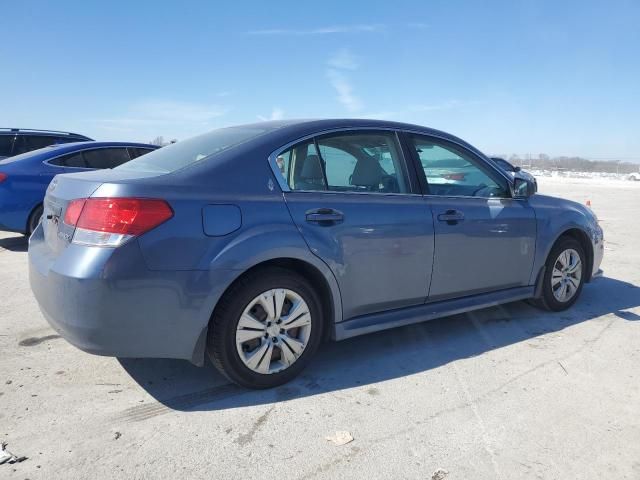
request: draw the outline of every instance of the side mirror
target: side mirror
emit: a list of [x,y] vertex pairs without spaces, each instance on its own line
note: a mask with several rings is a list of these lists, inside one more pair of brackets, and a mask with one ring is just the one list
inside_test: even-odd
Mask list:
[[518,177],[514,177],[513,196],[515,198],[527,198],[531,196],[535,193],[536,189],[535,185],[529,180]]
[[521,167],[519,166],[515,166],[513,171],[515,172],[519,172],[521,171]]

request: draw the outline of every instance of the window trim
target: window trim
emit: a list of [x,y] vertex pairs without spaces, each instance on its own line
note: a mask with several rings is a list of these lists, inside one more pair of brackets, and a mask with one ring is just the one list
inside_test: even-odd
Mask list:
[[[412,158],[408,158],[405,151],[405,145],[399,133],[404,131],[396,128],[382,127],[346,127],[323,130],[301,137],[282,146],[270,154],[268,158],[269,165],[283,193],[317,193],[332,194],[363,195],[390,196],[423,195],[418,179],[410,166],[414,162]],[[283,152],[298,144],[312,139],[318,152],[317,138],[327,135],[352,132],[377,132],[392,133],[395,139],[398,150],[399,158],[402,164],[402,170],[408,184],[408,192],[399,193],[389,192],[348,191],[322,190],[293,190],[289,187],[287,179],[285,179],[277,165],[276,159]],[[323,166],[323,171],[326,179],[326,173]]]

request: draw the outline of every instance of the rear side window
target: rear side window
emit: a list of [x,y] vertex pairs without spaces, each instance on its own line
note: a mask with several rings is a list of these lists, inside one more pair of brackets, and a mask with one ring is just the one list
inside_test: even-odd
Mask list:
[[169,145],[137,158],[121,166],[122,169],[166,173],[172,172],[220,153],[257,137],[269,131],[271,129],[260,128],[230,127],[220,129],[195,137]]
[[13,144],[14,140],[14,135],[0,135],[0,157],[7,157],[12,155]]
[[129,156],[126,148],[100,148],[102,149],[89,150],[83,152],[84,158],[88,168],[97,169],[107,169],[114,168],[129,161]]
[[82,152],[75,152],[50,160],[48,163],[51,165],[67,167],[74,168],[87,168]]
[[406,173],[395,134],[387,132],[349,132],[322,136],[313,141],[308,141],[297,145],[279,155],[285,160],[286,169],[282,172],[292,190],[324,190],[340,192],[379,193],[409,193],[409,187]]
[[129,153],[130,158],[133,159],[151,152],[153,151],[153,149],[134,147],[128,147],[127,149]]

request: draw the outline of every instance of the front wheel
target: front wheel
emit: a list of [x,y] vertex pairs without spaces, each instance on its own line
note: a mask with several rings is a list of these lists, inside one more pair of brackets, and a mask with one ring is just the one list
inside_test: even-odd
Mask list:
[[273,268],[249,274],[237,282],[224,295],[215,310],[209,330],[207,345],[207,352],[214,365],[231,381],[249,388],[271,388],[289,381],[302,371],[318,348],[323,336],[323,322],[319,299],[312,286],[305,278],[285,269]]
[[584,250],[578,241],[569,237],[560,239],[553,248],[547,259],[541,298],[533,301],[535,305],[551,311],[562,311],[573,305],[578,298],[582,290],[586,274],[586,260]]

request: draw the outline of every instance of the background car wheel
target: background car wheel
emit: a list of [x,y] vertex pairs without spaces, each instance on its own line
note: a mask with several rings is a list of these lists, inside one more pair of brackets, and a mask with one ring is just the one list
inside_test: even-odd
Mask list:
[[535,299],[532,303],[538,307],[553,311],[565,310],[575,303],[581,293],[586,275],[586,257],[583,249],[578,241],[570,237],[564,237],[559,240],[551,251],[546,263],[546,269],[543,281],[542,295],[541,299]]
[[305,278],[291,271],[279,268],[270,268],[251,273],[237,281],[224,295],[216,307],[209,329],[207,343],[207,352],[213,364],[231,381],[249,388],[270,388],[288,382],[303,370],[316,351],[323,337],[323,321],[319,299],[312,286]]
[[29,236],[31,235],[37,226],[43,214],[43,206],[39,204],[33,211],[29,217],[27,224],[27,230],[26,234]]

